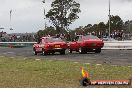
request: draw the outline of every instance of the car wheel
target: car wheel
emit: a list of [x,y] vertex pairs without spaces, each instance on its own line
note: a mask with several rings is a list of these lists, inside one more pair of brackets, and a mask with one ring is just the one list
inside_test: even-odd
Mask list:
[[67,50],[69,51],[67,52],[72,53],[72,50],[70,49]]
[[88,51],[84,48],[79,48],[79,53],[82,54],[86,54],[87,52]]
[[33,51],[34,55],[37,55],[37,52],[35,50]]
[[101,48],[99,48],[95,50],[95,53],[100,53],[101,52]]
[[37,55],[36,49],[34,47],[33,50],[34,55]]
[[60,54],[63,55],[65,54],[65,50],[61,50]]
[[79,48],[79,53],[81,54],[85,53],[84,52],[83,48]]
[[52,52],[52,55],[56,54],[54,53],[56,52]]
[[44,50],[43,48],[42,50],[42,55],[47,55],[47,54]]

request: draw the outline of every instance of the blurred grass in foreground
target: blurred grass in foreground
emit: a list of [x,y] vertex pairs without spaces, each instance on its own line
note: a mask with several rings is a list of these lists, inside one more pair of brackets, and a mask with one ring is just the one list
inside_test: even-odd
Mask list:
[[[124,66],[113,66],[105,64],[103,65],[88,64],[69,62],[71,61],[60,61],[52,60],[54,61],[48,60],[42,60],[28,59],[24,60],[23,58],[16,58],[4,57],[0,57],[0,88],[83,88],[80,84],[79,79],[80,81],[81,75],[81,67],[83,67],[88,71],[90,75],[90,79],[127,79],[131,77],[132,77],[132,67]],[[132,87],[128,86],[93,86],[89,88],[132,88]]]

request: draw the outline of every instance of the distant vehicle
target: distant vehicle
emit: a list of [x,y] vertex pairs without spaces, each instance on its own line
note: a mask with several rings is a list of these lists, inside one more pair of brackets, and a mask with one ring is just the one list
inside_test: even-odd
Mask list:
[[63,55],[64,53],[65,55],[65,51],[67,48],[67,43],[60,38],[46,37],[42,37],[39,41],[38,43],[33,45],[33,51],[36,56],[38,53],[42,53],[44,55],[50,54],[50,53],[54,54],[56,52],[61,52],[59,53]]
[[74,51],[78,52],[82,54],[84,53],[91,52],[91,51],[96,53],[100,53],[101,51],[101,49],[104,45],[103,40],[99,39],[98,37],[93,35],[89,35],[83,36],[84,35],[80,35],[76,37],[74,41],[70,42],[69,41],[68,47],[69,45],[69,51],[71,54],[73,50]]

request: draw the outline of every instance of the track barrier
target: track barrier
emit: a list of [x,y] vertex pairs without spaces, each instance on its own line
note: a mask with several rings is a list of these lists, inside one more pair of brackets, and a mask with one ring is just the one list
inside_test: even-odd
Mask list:
[[4,47],[15,48],[19,48],[28,47],[32,47],[33,45],[34,44],[38,42],[0,42],[0,47]]
[[104,47],[101,49],[122,49],[131,50],[132,48],[132,41],[104,41]]
[[[132,50],[132,41],[104,41],[104,47],[101,49],[121,49]],[[3,47],[17,48],[28,47],[32,47],[33,43],[34,44],[38,42],[0,42],[0,46]]]

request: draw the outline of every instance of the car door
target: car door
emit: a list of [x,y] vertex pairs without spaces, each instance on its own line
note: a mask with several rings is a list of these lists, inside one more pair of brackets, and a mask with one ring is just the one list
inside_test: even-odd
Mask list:
[[76,46],[75,44],[76,49],[79,49],[81,45],[83,36],[77,36],[76,40],[75,38],[76,42]]

